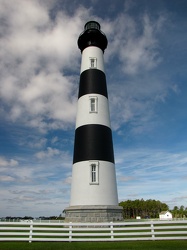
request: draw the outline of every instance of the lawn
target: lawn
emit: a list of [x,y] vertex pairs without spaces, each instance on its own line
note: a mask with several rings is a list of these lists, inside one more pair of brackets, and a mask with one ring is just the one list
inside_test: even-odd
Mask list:
[[104,250],[119,250],[117,249],[126,250],[182,250],[187,249],[187,241],[184,241],[180,240],[178,241],[148,241],[118,242],[71,242],[73,243],[65,242],[35,242],[31,243],[23,242],[0,242],[0,250],[16,250],[14,249],[23,250],[44,250],[42,249],[49,250],[97,250],[101,249]]

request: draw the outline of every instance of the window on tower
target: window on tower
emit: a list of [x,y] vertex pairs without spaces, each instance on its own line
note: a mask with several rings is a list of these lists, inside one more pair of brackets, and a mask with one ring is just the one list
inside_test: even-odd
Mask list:
[[97,113],[98,111],[98,98],[95,96],[91,96],[90,99],[90,113]]
[[98,166],[98,162],[91,162],[90,167],[90,172],[91,172],[90,176],[91,176],[90,180],[90,184],[98,184],[99,183],[98,180],[98,168],[99,170]]
[[94,58],[90,58],[90,68],[97,68],[97,60],[94,56]]
[[96,182],[96,164],[93,164],[91,165],[92,169],[92,181],[91,179],[92,183],[95,182]]
[[98,23],[94,21],[91,21],[85,24],[85,30],[90,29],[96,29],[100,30],[100,26],[99,23]]

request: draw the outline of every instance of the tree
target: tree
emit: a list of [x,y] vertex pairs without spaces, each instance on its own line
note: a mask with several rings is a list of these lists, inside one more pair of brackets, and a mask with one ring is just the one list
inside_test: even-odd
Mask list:
[[129,200],[120,202],[119,205],[123,207],[123,212],[124,218],[128,219],[131,218],[136,218],[136,216],[140,216],[143,218],[148,218],[146,217],[153,218],[158,218],[161,211],[164,211],[169,209],[167,204],[161,202],[157,200],[151,200],[151,199],[144,201],[142,198],[141,200],[137,199],[133,201],[131,200]]

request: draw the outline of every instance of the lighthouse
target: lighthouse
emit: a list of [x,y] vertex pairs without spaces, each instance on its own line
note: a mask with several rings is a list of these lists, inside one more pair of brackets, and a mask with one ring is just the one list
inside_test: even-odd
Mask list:
[[99,222],[118,221],[122,220],[122,207],[118,206],[118,199],[116,179],[113,145],[111,128],[106,79],[104,68],[104,60],[103,55],[108,43],[106,36],[101,30],[99,22],[93,21],[89,21],[84,25],[84,30],[80,35],[78,39],[78,46],[82,54],[77,110],[74,146],[71,189],[70,206],[65,209],[65,221],[78,222]]

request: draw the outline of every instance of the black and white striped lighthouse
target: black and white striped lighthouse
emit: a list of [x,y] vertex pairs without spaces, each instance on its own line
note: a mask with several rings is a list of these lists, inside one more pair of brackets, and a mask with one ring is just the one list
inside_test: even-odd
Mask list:
[[79,89],[75,136],[72,176],[70,207],[65,209],[66,215],[66,221],[79,222],[91,222],[116,221],[122,219],[122,208],[118,206],[118,200],[116,178],[113,147],[112,135],[109,110],[107,89],[104,68],[103,54],[108,42],[106,36],[100,29],[100,24],[95,21],[90,21],[85,24],[84,30],[78,39],[78,46],[81,51],[82,55]]

